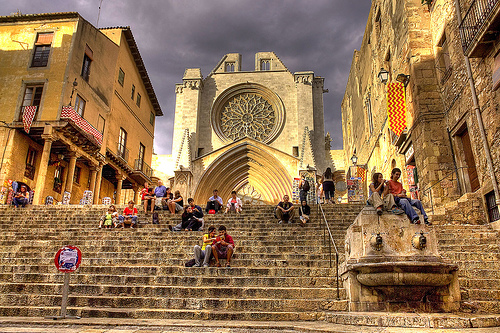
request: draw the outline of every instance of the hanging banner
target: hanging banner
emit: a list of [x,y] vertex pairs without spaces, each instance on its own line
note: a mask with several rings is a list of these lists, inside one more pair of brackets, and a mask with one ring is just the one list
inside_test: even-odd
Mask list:
[[389,128],[399,137],[406,126],[406,104],[405,97],[404,84],[400,82],[393,83],[389,83],[387,91],[387,104],[388,120]]
[[37,110],[37,106],[24,106],[23,109],[22,119],[23,121],[24,131],[28,134],[29,134],[31,126]]
[[357,166],[357,177],[360,178],[363,183],[366,181],[366,169],[360,166]]

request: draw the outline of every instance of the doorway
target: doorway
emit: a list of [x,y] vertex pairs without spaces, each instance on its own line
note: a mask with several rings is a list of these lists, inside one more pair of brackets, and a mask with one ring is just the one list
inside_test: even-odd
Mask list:
[[466,167],[468,177],[471,190],[471,192],[474,192],[480,188],[480,184],[478,176],[474,157],[471,144],[470,137],[467,126],[458,136],[460,139],[462,146],[462,150],[464,155],[465,163],[464,167]]

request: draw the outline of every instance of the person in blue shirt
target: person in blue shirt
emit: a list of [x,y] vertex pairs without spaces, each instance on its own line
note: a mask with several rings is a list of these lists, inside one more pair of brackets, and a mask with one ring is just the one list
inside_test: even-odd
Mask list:
[[155,206],[160,208],[161,209],[163,205],[163,198],[166,196],[167,192],[167,188],[163,185],[163,181],[162,180],[158,180],[158,185],[154,190]]
[[166,195],[167,191],[167,189],[163,184],[162,180],[158,180],[158,185],[155,189],[154,192],[156,198],[162,198]]
[[209,198],[209,199],[206,206],[206,211],[208,214],[209,210],[215,210],[215,212],[217,212],[222,209],[223,205],[223,201],[221,197],[219,196],[218,195],[218,190],[214,189],[216,190],[213,190],[213,196]]

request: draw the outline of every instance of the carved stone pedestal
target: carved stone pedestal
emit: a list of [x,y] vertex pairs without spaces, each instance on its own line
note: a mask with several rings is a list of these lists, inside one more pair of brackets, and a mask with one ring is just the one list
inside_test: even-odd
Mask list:
[[394,311],[447,312],[459,310],[460,294],[457,272],[457,266],[443,259],[438,253],[436,236],[432,228],[422,224],[418,225],[411,224],[405,215],[395,215],[385,212],[379,217],[373,207],[365,207],[348,230],[346,237],[346,260],[342,268],[342,279],[348,295],[350,311]]

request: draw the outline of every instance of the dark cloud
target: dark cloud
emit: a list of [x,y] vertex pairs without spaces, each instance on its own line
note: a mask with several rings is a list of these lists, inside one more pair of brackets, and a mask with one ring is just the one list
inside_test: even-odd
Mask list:
[[[164,113],[156,122],[155,152],[159,154],[170,153],[171,148],[175,100],[174,84],[181,82],[185,68],[200,67],[204,76],[208,75],[225,53],[241,53],[243,58],[243,70],[253,70],[255,53],[261,51],[274,51],[292,72],[311,70],[317,75],[325,77],[325,86],[330,92],[324,95],[325,129],[333,135],[332,149],[342,149],[341,119],[340,108],[354,50],[360,46],[371,4],[369,0],[218,0],[150,0],[144,1],[120,0],[103,0],[98,27],[117,26],[130,26],[134,35]],[[77,11],[88,21],[96,25],[100,0],[48,1],[20,0],[16,1],[0,0],[1,15],[7,15],[19,10],[24,14]]]

